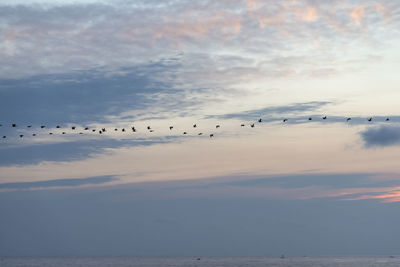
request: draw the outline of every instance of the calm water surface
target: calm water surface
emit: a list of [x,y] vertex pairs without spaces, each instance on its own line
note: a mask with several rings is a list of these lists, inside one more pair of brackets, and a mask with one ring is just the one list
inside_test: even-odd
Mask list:
[[396,266],[400,266],[400,257],[391,258],[389,257],[296,257],[292,258],[288,257],[283,259],[277,258],[250,257],[218,258],[205,257],[198,260],[195,258],[151,258],[127,257],[60,257],[56,258],[22,257],[2,257],[0,260],[0,267],[48,267],[52,266],[63,267],[81,266],[98,267],[103,267],[114,266],[121,267],[136,266],[151,267],[155,266],[186,267],[242,267],[246,266],[250,267],[269,266],[283,267],[294,266],[315,267],[319,266],[328,267],[334,266],[357,267]]

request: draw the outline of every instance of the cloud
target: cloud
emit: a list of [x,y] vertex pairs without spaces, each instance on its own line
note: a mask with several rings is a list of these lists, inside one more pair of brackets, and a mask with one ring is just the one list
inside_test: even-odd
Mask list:
[[[3,63],[0,67],[0,72],[3,77],[24,77],[37,74],[62,73],[79,70],[86,70],[106,66],[111,69],[138,64],[173,55],[177,52],[210,54],[214,56],[235,52],[248,55],[257,52],[264,55],[287,56],[288,51],[301,47],[305,49],[303,54],[308,57],[315,52],[308,47],[310,38],[317,38],[321,42],[332,47],[349,45],[349,41],[360,34],[359,30],[350,28],[352,23],[368,22],[368,25],[377,25],[388,15],[386,3],[379,4],[368,2],[361,6],[357,6],[351,1],[346,4],[336,1],[312,4],[308,1],[269,1],[267,5],[262,1],[228,1],[218,2],[212,1],[190,2],[181,0],[161,3],[154,1],[128,1],[100,2],[90,1],[80,4],[74,1],[66,4],[0,5],[0,38],[5,41],[0,44],[0,58]],[[372,45],[376,34],[382,43],[385,33],[378,27],[371,27],[366,30],[370,34],[368,40],[362,40],[364,46]],[[396,28],[398,21],[392,20],[386,26]],[[390,10],[396,10],[398,4],[390,4]],[[371,9],[376,11],[367,17],[366,12]],[[302,49],[296,49],[296,55]]]
[[96,177],[92,177],[76,179],[64,179],[54,180],[42,181],[28,182],[6,183],[0,183],[0,190],[14,189],[16,190],[35,189],[39,188],[62,187],[74,187],[84,185],[97,185],[106,183],[111,182],[118,179],[112,176],[100,176]]
[[361,23],[363,19],[365,14],[365,10],[364,6],[361,5],[354,8],[351,12],[351,16],[353,23],[357,24],[361,24]]
[[[265,122],[272,121],[279,119],[286,115],[292,116],[296,116],[296,114],[302,114],[302,115],[306,112],[314,112],[323,107],[329,104],[333,104],[331,102],[323,101],[314,101],[310,102],[298,103],[288,105],[267,107],[260,109],[244,111],[239,113],[232,113],[220,115],[209,115],[208,118],[212,118],[229,119],[233,118],[238,119],[247,119],[255,120],[262,117]],[[291,117],[292,120],[296,118]]]
[[383,126],[371,127],[367,128],[367,129],[360,133],[366,147],[383,147],[387,146],[400,145],[400,126],[391,126],[381,125]]

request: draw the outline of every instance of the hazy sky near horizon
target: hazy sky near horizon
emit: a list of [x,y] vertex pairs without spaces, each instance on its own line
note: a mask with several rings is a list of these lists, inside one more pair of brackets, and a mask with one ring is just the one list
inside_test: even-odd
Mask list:
[[[304,254],[380,254],[396,252],[399,238],[395,225],[400,219],[397,210],[400,199],[400,114],[399,110],[400,24],[400,2],[384,0],[324,1],[302,0],[272,1],[251,0],[191,1],[89,0],[59,1],[0,1],[0,138],[0,166],[0,214],[5,215],[0,225],[0,252],[4,255],[166,255],[273,255],[281,253]],[[381,242],[365,243],[367,237]],[[38,246],[27,241],[40,239]],[[99,135],[100,128],[108,131]],[[147,131],[149,124],[154,132]]]

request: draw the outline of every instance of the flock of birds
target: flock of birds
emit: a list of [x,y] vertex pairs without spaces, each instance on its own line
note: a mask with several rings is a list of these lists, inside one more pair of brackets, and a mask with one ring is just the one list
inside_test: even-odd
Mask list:
[[[99,134],[103,134],[109,131],[117,131],[121,130],[121,132],[126,132],[130,131],[134,133],[138,131],[137,130],[134,125],[127,128],[118,129],[120,128],[108,129],[104,128],[98,129],[91,129],[88,127],[82,127],[78,133],[78,126],[71,126],[70,129],[78,134],[83,134],[86,132]],[[26,128],[29,129],[44,129],[48,127],[45,125],[41,125],[38,127],[34,127],[31,125],[27,125]],[[3,127],[20,128],[20,126],[15,123],[8,125],[4,125],[0,124],[0,130],[2,126]],[[67,134],[66,129],[68,128],[63,128],[59,125],[56,125],[55,129],[64,129],[64,131],[56,133],[63,135]],[[147,126],[146,128],[148,132],[152,133],[155,130],[151,126]],[[254,128],[256,124],[251,122],[248,126]],[[27,135],[22,134],[18,134],[19,138],[25,137]],[[348,122],[353,118],[347,117],[344,121]],[[34,137],[38,135],[37,131],[30,135]],[[374,118],[370,117],[365,120],[371,122]],[[284,123],[288,122],[287,117],[281,121]],[[208,135],[210,138],[214,137],[214,132]],[[186,136],[188,134],[187,130],[181,133]],[[6,134],[0,137],[5,140],[7,138]],[[261,118],[256,121],[260,124],[263,120]],[[174,128],[174,126],[169,126],[169,130],[172,131]],[[326,120],[328,116],[323,116],[321,120]],[[192,127],[197,129],[197,124],[193,124]],[[313,119],[312,117],[308,117],[308,121],[312,121]],[[390,117],[386,117],[385,121],[390,121]],[[218,123],[215,127],[217,129],[221,127]],[[48,135],[52,135],[56,132],[48,132]],[[197,135],[201,136],[203,133],[198,131]],[[239,126],[244,127],[247,125],[243,123]]]

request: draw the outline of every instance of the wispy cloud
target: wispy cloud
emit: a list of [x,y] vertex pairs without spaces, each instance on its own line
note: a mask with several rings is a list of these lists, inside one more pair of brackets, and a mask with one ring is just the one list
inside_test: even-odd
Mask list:
[[50,180],[46,181],[28,182],[4,183],[0,183],[0,190],[25,190],[30,189],[51,188],[74,187],[85,185],[97,185],[106,183],[111,182],[119,179],[111,176],[100,176],[98,177],[92,177],[76,179],[68,179]]

